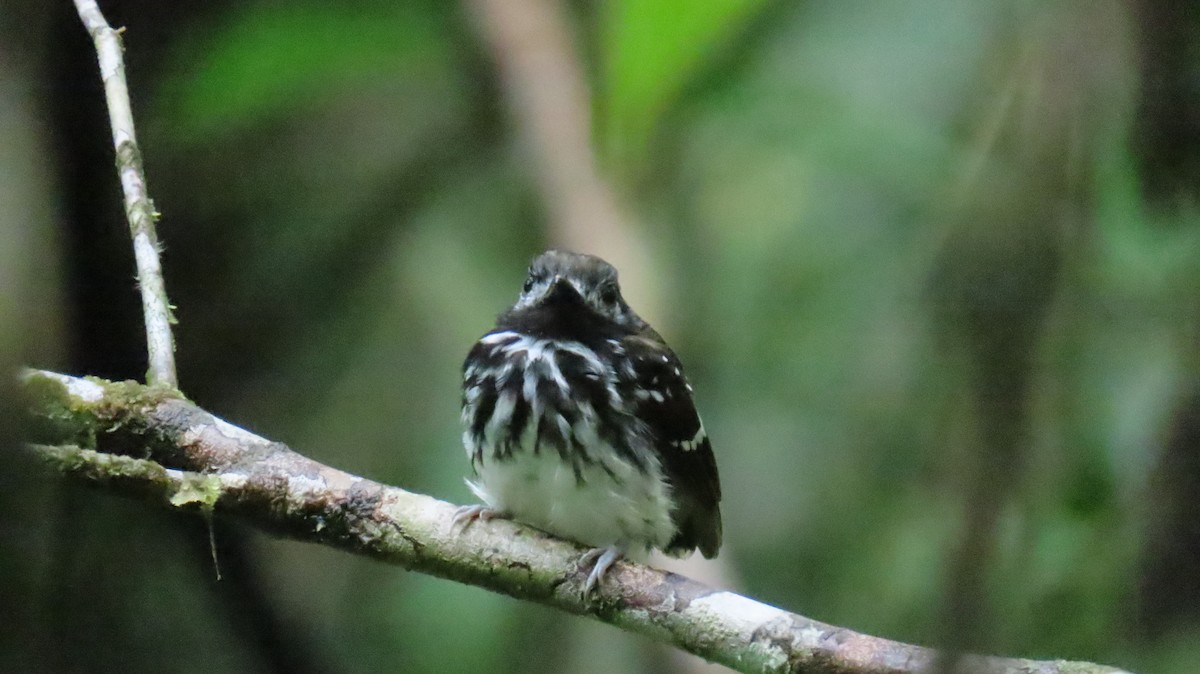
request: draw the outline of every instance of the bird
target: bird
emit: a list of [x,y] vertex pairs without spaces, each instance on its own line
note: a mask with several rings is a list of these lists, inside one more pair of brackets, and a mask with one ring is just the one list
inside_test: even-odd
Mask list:
[[611,566],[623,557],[644,562],[654,549],[682,558],[698,549],[705,558],[715,558],[722,543],[721,488],[713,450],[679,359],[658,333],[631,309],[622,296],[615,267],[597,256],[550,249],[532,260],[518,299],[472,347],[463,363],[462,406],[463,442],[474,476],[466,482],[483,505],[464,506],[453,520],[467,527],[474,520],[506,517],[589,547],[579,564],[589,572],[581,591],[585,598],[594,594]]

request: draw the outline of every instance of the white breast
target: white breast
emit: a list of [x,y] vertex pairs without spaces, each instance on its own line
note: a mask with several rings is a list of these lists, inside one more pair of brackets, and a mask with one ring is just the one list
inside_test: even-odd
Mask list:
[[[600,438],[596,409],[583,402],[573,426],[555,409],[545,409],[531,400],[532,415],[518,446],[503,459],[494,458],[492,444],[502,436],[518,396],[532,398],[536,389],[535,372],[552,378],[563,387],[567,386],[556,359],[560,350],[595,357],[580,344],[563,344],[522,336],[514,340],[513,333],[499,333],[508,339],[488,336],[508,352],[525,351],[524,370],[508,374],[525,378],[519,391],[510,387],[499,398],[478,449],[469,433],[464,435],[469,456],[478,453],[484,458],[476,465],[477,480],[469,483],[473,491],[491,507],[511,515],[515,519],[557,535],[595,547],[616,546],[635,556],[666,545],[676,532],[670,518],[670,495],[658,463],[646,439],[630,438],[630,443],[639,445],[620,453]],[[544,443],[535,450],[533,415],[541,418],[540,424],[565,425],[592,461],[578,463],[578,477],[574,465],[561,457],[557,448]],[[647,458],[648,470],[622,457],[630,450]],[[613,382],[609,383],[613,404],[620,404]],[[495,387],[494,379],[479,383]]]

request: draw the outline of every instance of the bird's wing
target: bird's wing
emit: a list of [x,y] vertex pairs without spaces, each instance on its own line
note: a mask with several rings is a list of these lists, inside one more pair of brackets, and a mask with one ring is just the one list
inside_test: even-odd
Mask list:
[[671,488],[674,504],[672,516],[678,532],[665,551],[676,554],[685,554],[698,547],[707,559],[715,556],[721,544],[722,528],[719,507],[721,492],[716,463],[710,442],[694,404],[692,390],[674,353],[661,341],[642,335],[633,335],[620,341],[629,364],[621,374],[621,380],[635,404],[635,413],[652,431],[663,472]]

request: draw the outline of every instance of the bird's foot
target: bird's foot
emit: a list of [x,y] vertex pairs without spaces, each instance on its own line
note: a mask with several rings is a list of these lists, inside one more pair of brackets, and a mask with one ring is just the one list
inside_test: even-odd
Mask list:
[[616,547],[611,546],[605,547],[593,548],[580,557],[580,566],[584,569],[592,567],[583,586],[581,594],[585,602],[594,596],[605,574],[614,563],[624,557],[624,552]]
[[458,508],[452,519],[451,527],[465,529],[473,522],[478,521],[486,522],[492,519],[505,517],[503,513],[490,507],[482,505],[471,505]]

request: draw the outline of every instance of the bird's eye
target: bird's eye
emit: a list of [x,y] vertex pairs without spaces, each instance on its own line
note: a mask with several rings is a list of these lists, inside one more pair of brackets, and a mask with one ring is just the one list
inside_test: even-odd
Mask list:
[[615,304],[617,301],[619,296],[619,292],[616,285],[610,284],[601,289],[600,297],[601,301],[608,305]]
[[529,276],[525,281],[523,287],[523,292],[527,293],[531,290],[534,285],[535,281],[533,276]]

